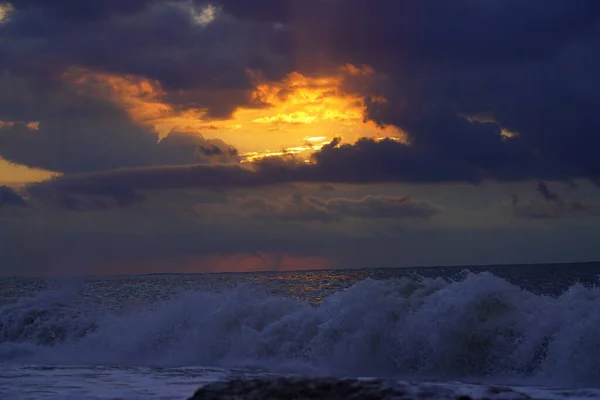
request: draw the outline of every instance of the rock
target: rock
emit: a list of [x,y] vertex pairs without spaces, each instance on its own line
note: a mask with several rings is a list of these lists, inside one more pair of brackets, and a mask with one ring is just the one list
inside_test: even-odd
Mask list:
[[380,381],[362,381],[351,379],[314,378],[277,378],[273,379],[263,378],[256,378],[252,379],[238,379],[225,382],[217,382],[200,388],[190,400],[210,400],[214,399],[225,400],[271,400],[280,399],[299,400],[322,399],[332,400],[353,399],[375,400],[386,399],[408,399],[407,394],[400,388],[393,389]]
[[374,400],[475,400],[494,399],[499,395],[498,399],[524,400],[530,398],[520,393],[516,392],[509,388],[494,388],[480,398],[473,398],[469,396],[459,394],[448,388],[429,384],[389,382],[382,380],[368,380],[300,377],[254,378],[247,377],[211,383],[197,390],[195,394],[189,400],[312,400],[320,399],[325,400],[343,400],[347,399]]

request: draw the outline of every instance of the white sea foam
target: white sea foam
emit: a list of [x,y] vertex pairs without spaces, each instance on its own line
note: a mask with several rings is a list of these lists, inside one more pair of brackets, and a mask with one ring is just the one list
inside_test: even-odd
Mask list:
[[330,296],[317,306],[287,298],[274,297],[256,288],[244,286],[218,292],[188,292],[168,301],[118,314],[80,306],[59,291],[48,292],[7,305],[0,312],[0,362],[16,364],[175,366],[215,366],[229,368],[259,368],[266,371],[295,372],[341,376],[379,376],[444,380],[455,379],[488,382],[551,384],[555,386],[595,386],[600,380],[600,290],[576,284],[559,297],[541,296],[525,291],[489,273],[467,274],[463,280],[451,282],[441,279],[400,279],[381,281],[367,279],[346,290]]

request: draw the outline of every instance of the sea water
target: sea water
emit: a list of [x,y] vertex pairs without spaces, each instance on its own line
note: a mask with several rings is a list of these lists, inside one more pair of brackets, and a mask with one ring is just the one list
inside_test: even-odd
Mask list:
[[[304,272],[200,275],[155,275],[56,279],[10,278],[0,279],[0,399],[188,399],[199,386],[215,381],[253,377],[303,376],[318,377],[379,377],[426,389],[428,394],[439,392],[441,399],[451,393],[495,398],[485,388],[501,386],[539,398],[600,398],[600,349],[600,290],[597,286],[600,264],[578,264],[496,267],[345,270]],[[499,391],[498,398],[506,398],[506,391]]]

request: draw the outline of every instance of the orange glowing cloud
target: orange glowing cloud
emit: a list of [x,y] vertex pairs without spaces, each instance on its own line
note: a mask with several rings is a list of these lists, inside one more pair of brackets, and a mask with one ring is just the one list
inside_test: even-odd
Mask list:
[[381,138],[386,137],[402,137],[401,132],[393,127],[380,128],[371,122],[364,122],[364,103],[361,97],[343,92],[342,87],[346,75],[365,75],[374,74],[373,70],[367,67],[363,68],[347,65],[339,69],[338,75],[323,77],[310,77],[297,73],[291,73],[283,82],[271,82],[259,84],[253,95],[256,100],[271,106],[266,109],[240,109],[234,114],[234,118],[244,130],[252,132],[252,136],[263,148],[241,154],[249,160],[266,156],[289,154],[297,154],[304,155],[321,148],[335,137],[340,137],[347,142],[352,142],[361,137]]
[[363,105],[361,99],[348,95],[342,94],[339,89],[342,83],[342,77],[310,78],[298,73],[291,73],[284,82],[259,85],[253,95],[263,102],[272,105],[272,109],[266,112],[271,115],[254,119],[254,123],[298,123],[311,124],[317,122],[337,120],[353,124],[363,119]]
[[[307,155],[321,148],[335,137],[340,137],[346,142],[352,142],[361,137],[383,138],[388,137],[402,138],[401,132],[392,127],[382,128],[371,122],[364,122],[364,103],[362,98],[345,92],[342,87],[347,76],[357,76],[373,74],[372,68],[347,65],[340,68],[337,74],[331,76],[311,77],[295,72],[290,74],[281,82],[265,82],[258,75],[248,72],[256,80],[256,87],[251,96],[251,104],[239,107],[230,118],[221,120],[207,120],[207,110],[190,108],[182,110],[166,103],[164,99],[166,94],[159,82],[133,76],[104,74],[82,69],[72,69],[64,77],[85,89],[90,85],[124,108],[135,121],[152,127],[163,137],[175,128],[201,133],[206,137],[217,137],[239,149],[243,160],[248,161],[261,157],[288,154]],[[214,98],[215,93],[203,93]],[[195,96],[204,96],[199,91]]]
[[[63,78],[81,87],[81,90],[86,90],[91,87],[106,97],[123,107],[135,121],[153,127],[164,136],[175,126],[195,124],[204,119],[205,110],[192,110],[179,111],[170,105],[161,100],[166,95],[159,82],[131,75],[114,75],[94,72],[86,69],[74,68],[64,74]],[[164,125],[168,125],[167,129],[158,129]]]
[[[15,164],[1,158],[0,159],[0,184],[13,183],[36,182],[48,179],[57,175],[56,173],[34,168],[30,168],[26,166]],[[39,122],[35,121],[31,121],[29,122],[18,122],[20,123],[24,123],[26,128],[33,130],[39,129]],[[15,126],[18,123],[14,121],[4,121],[0,120],[0,129],[5,128],[10,128]]]
[[0,158],[0,185],[5,184],[11,184],[43,181],[51,178],[57,175],[56,173],[39,169],[31,168],[21,165],[15,164]]

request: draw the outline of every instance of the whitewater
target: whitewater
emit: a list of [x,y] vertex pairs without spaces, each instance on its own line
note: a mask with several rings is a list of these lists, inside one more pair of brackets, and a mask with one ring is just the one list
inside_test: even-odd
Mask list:
[[[0,399],[187,399],[201,386],[232,379],[296,377],[338,377],[378,378],[448,398],[462,394],[490,398],[520,398],[516,394],[538,398],[600,398],[600,323],[600,289],[597,285],[599,266],[529,266],[470,269],[376,270],[248,274],[143,276],[53,280],[14,278],[0,280]],[[488,391],[501,386],[507,390]]]

